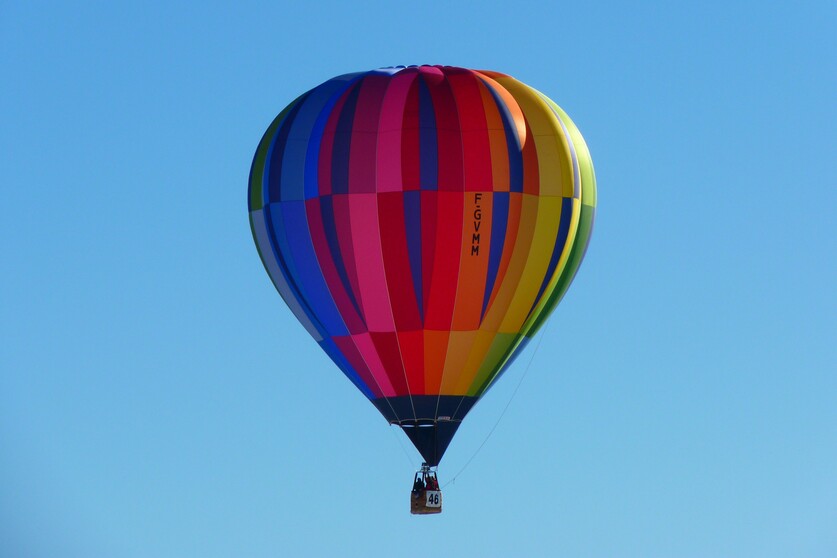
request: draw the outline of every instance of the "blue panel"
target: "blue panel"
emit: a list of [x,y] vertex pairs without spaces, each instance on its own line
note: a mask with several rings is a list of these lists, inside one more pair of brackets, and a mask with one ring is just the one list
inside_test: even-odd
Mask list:
[[421,212],[421,191],[405,191],[403,197],[406,238],[411,274],[421,322],[424,322],[424,311],[422,281],[422,235]]
[[281,202],[303,200],[304,173],[305,157],[307,151],[308,141],[294,138],[289,138],[286,143],[282,163],[282,170],[280,186]]
[[292,259],[287,257],[291,253],[286,240],[284,218],[279,203],[265,205],[263,209],[268,236],[271,246],[273,258],[280,269],[285,280],[290,290],[290,295],[295,299],[318,333],[318,337],[321,339],[327,336],[326,330],[308,303],[301,288],[299,281],[299,275]]
[[505,103],[488,82],[482,80],[491,94],[499,111],[503,125],[506,138],[509,162],[510,184],[510,192],[523,192],[523,163],[522,148],[513,119]]
[[502,257],[507,230],[510,198],[510,193],[506,192],[493,192],[492,217],[492,227],[489,248],[489,259],[487,273],[487,280],[484,293],[484,299],[482,307],[481,320],[484,318],[487,307],[497,276]]
[[418,78],[419,108],[419,152],[420,174],[420,190],[438,190],[438,147],[436,119],[431,96],[423,77]]
[[263,136],[254,154],[248,179],[248,211],[253,211],[252,198],[253,176],[256,171],[256,161],[261,150],[266,144],[265,158],[260,169],[257,169],[262,173],[261,196],[261,207],[267,203],[268,186],[267,188],[267,169],[270,163],[271,146],[282,126],[288,119],[292,111],[306,95],[303,94],[286,107],[277,117],[270,125],[268,129]]
[[265,204],[281,201],[281,185],[282,169],[285,149],[289,135],[290,129],[308,94],[301,97],[279,129],[271,143],[266,161],[266,166],[264,174],[267,184],[265,189],[267,193]]
[[295,316],[303,325],[310,335],[319,342],[323,337],[309,317],[299,300],[300,296],[289,283],[287,270],[279,259],[269,233],[266,210],[268,206],[263,206],[263,209],[251,212],[250,216],[252,231],[263,263],[274,285]]
[[[308,148],[305,160],[305,190],[303,194],[306,199],[315,198],[320,195],[320,190],[318,178],[319,170],[320,149],[323,139],[323,134],[334,106],[340,98],[357,80],[366,75],[366,73],[356,74],[351,80],[332,80],[320,86],[323,90],[323,94],[328,93],[329,97],[323,106],[311,128],[311,136],[308,142]],[[329,84],[333,85],[326,88]]]
[[406,67],[404,66],[395,66],[393,67],[384,67],[375,69],[368,72],[370,74],[384,75],[393,76]]
[[360,319],[366,326],[364,316],[358,303],[346,270],[336,228],[335,221],[332,195],[320,197],[320,210],[325,234],[329,248],[330,255],[334,263],[341,282],[346,292]]
[[304,200],[283,202],[279,205],[286,229],[280,233],[288,244],[290,251],[284,253],[291,255],[298,274],[298,284],[314,314],[324,326],[328,335],[333,336],[348,335],[348,331],[336,306],[320,269],[309,232],[305,204]]
[[541,298],[548,284],[554,273],[562,252],[566,246],[572,214],[572,198],[563,198],[562,202],[561,219],[557,233],[555,243],[546,274],[533,304],[526,318],[528,318],[534,310]]
[[337,124],[333,146],[331,172],[332,188],[332,193],[348,193],[350,152],[353,126],[353,121],[362,80],[358,80],[354,83],[347,99],[342,108]]
[[340,351],[334,342],[330,338],[326,338],[318,343],[323,350],[358,389],[369,399],[373,399],[374,395],[372,391],[365,384],[360,377]]
[[291,125],[287,140],[282,163],[281,186],[281,201],[304,200],[306,157],[309,151],[309,145],[315,125],[319,117],[334,95],[346,90],[347,82],[342,80],[329,80],[310,91],[307,97],[302,103]]

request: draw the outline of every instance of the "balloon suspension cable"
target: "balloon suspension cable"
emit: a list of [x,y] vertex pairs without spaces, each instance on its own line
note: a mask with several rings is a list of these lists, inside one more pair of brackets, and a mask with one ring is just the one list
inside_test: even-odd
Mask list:
[[528,372],[537,353],[545,333],[549,326],[551,320],[551,316],[546,322],[540,333],[534,349],[530,357],[526,367],[517,384],[511,396],[494,425],[492,427],[482,442],[458,472],[447,482],[441,486],[442,489],[455,482],[458,476],[462,474],[474,459],[492,435],[503,418],[515,397]]
[[[411,458],[409,453],[402,441],[401,437],[399,436],[398,429],[394,429],[390,428],[396,438],[401,449],[405,457],[409,463],[412,468],[415,468],[415,461]],[[393,424],[389,425],[393,427]]]

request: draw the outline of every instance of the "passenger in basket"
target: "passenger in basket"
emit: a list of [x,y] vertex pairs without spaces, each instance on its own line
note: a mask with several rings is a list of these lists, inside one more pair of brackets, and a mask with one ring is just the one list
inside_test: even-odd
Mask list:
[[429,490],[438,491],[439,489],[437,480],[435,476],[428,476],[427,481],[427,489]]
[[416,475],[413,488],[413,493],[417,496],[421,491],[425,489],[425,485],[422,479],[417,475]]

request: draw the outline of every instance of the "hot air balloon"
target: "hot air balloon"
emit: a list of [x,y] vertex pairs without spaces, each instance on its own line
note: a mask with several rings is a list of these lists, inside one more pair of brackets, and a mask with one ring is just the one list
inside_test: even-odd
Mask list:
[[249,215],[253,236],[264,267],[290,310],[347,378],[373,403],[389,423],[400,426],[424,459],[423,473],[437,466],[463,419],[520,353],[564,295],[578,269],[590,239],[596,204],[595,178],[588,148],[568,115],[545,95],[503,73],[444,66],[399,66],[337,76],[299,96],[272,121],[256,150],[249,179]]

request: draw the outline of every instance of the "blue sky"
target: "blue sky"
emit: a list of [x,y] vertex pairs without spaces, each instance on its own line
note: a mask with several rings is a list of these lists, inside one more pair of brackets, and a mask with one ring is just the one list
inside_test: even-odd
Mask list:
[[[470,2],[230,3],[63,3],[11,1],[0,6],[0,158],[2,259],[0,317],[0,557],[426,556],[719,557],[837,556],[837,167],[833,156],[837,145],[837,9],[833,2],[555,3]],[[418,456],[320,352],[275,293],[252,245],[246,212],[246,182],[253,150],[270,120],[298,94],[337,74],[382,66],[436,63],[504,71],[548,94],[573,117],[591,148],[599,186],[597,224],[586,260],[535,352],[533,345],[470,414],[439,468],[443,484],[464,467],[499,418],[531,360],[520,388],[487,444],[445,491],[445,511],[440,517],[410,517],[407,497]]]

